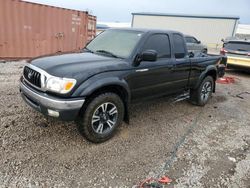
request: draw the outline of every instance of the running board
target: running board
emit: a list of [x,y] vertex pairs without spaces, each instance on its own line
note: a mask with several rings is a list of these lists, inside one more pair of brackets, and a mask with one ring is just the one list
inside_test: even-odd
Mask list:
[[187,92],[183,93],[184,94],[179,95],[173,99],[172,103],[175,103],[186,100],[190,98],[190,94],[188,90]]

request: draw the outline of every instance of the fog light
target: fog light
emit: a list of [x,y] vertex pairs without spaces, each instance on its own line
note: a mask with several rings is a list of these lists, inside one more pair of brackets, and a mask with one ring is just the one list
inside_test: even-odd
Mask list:
[[54,117],[59,117],[59,112],[49,109],[48,110],[48,115]]

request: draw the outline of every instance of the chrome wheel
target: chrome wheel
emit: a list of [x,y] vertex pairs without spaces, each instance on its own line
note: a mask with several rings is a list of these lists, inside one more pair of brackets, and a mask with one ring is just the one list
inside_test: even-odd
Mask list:
[[102,134],[109,133],[117,122],[118,115],[118,111],[116,105],[110,102],[106,102],[97,107],[92,117],[92,127],[95,132],[99,134]]
[[212,83],[208,81],[206,82],[205,82],[202,88],[201,93],[201,101],[206,102],[209,98],[210,94],[211,96],[212,88]]

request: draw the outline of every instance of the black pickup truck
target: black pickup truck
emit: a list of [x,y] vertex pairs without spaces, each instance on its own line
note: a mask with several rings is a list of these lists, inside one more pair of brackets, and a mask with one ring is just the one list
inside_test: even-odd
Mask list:
[[217,78],[224,75],[226,63],[226,59],[222,56],[197,55],[189,54],[182,34],[175,31],[149,30],[132,29],[112,29],[104,32],[99,35],[88,44],[82,51],[75,53],[42,57],[31,60],[30,64],[24,67],[23,74],[20,81],[20,91],[23,98],[30,106],[45,115],[54,117],[64,120],[76,120],[79,130],[88,140],[96,143],[105,141],[112,137],[117,127],[124,120],[129,122],[129,107],[131,103],[148,99],[182,93],[186,91],[190,92],[190,101],[195,104],[202,106],[206,104],[215,90],[215,82]]

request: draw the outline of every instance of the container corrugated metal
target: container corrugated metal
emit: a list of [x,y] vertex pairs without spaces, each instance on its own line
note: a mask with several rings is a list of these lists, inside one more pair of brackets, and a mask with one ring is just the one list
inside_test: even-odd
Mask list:
[[96,17],[88,14],[88,12],[78,11],[33,3],[25,2],[18,0],[0,0],[0,58],[29,58],[44,55],[60,52],[76,51],[84,47],[87,42],[95,36],[96,30]]

